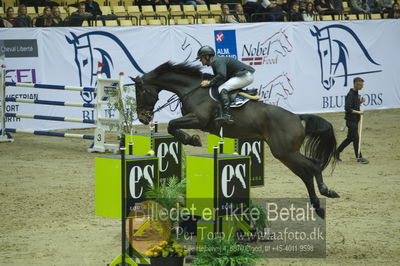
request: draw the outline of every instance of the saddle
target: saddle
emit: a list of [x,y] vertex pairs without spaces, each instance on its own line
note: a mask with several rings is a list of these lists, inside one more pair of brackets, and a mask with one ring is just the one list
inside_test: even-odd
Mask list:
[[[257,89],[252,89],[246,90],[242,89],[238,89],[229,92],[230,102],[230,108],[237,108],[242,106],[246,103],[251,100],[259,100],[258,91]],[[209,92],[210,96],[214,101],[219,102],[218,97],[219,99],[219,93],[217,89],[217,88],[210,87]]]

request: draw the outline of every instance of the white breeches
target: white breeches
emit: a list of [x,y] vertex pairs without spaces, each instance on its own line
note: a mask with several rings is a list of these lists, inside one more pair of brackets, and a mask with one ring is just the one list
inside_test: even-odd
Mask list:
[[223,89],[226,89],[228,91],[239,89],[243,88],[251,84],[254,80],[254,74],[250,72],[247,72],[247,73],[241,76],[237,77],[233,77],[228,80],[224,83],[218,87],[219,94]]

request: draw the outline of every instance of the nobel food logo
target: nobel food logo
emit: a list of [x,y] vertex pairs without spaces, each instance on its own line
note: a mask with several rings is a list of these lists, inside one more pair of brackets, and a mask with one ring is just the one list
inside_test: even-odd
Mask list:
[[[362,76],[380,72],[382,71],[381,66],[371,55],[360,38],[353,30],[346,26],[337,24],[319,28],[315,26],[309,30],[310,32],[317,42],[317,51],[320,63],[320,81],[322,86],[327,90],[329,90],[336,85],[340,87],[347,87],[349,77],[354,76]],[[336,80],[342,81],[339,84]]]
[[236,31],[234,30],[225,30],[221,31],[214,31],[214,36],[216,51],[216,55],[219,56],[226,56],[231,57],[236,59],[238,58],[237,54],[236,35]]
[[279,58],[288,56],[286,55],[293,51],[293,47],[290,41],[288,36],[283,29],[269,36],[263,41],[259,41],[256,43],[252,43],[244,44],[241,55],[241,60],[251,65],[277,64],[279,62]]

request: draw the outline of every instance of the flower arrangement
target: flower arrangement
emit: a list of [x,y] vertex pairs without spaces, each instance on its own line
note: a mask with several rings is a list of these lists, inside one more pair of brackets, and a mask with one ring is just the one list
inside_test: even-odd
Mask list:
[[145,252],[145,256],[152,258],[158,258],[177,257],[182,257],[186,256],[189,252],[186,247],[187,246],[181,245],[179,244],[174,241],[163,241],[157,245],[152,247]]

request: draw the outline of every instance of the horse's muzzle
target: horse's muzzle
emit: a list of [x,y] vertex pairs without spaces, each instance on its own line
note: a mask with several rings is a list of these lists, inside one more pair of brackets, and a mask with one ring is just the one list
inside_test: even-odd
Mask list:
[[150,111],[143,111],[138,114],[139,121],[144,124],[147,125],[153,120],[153,113]]

